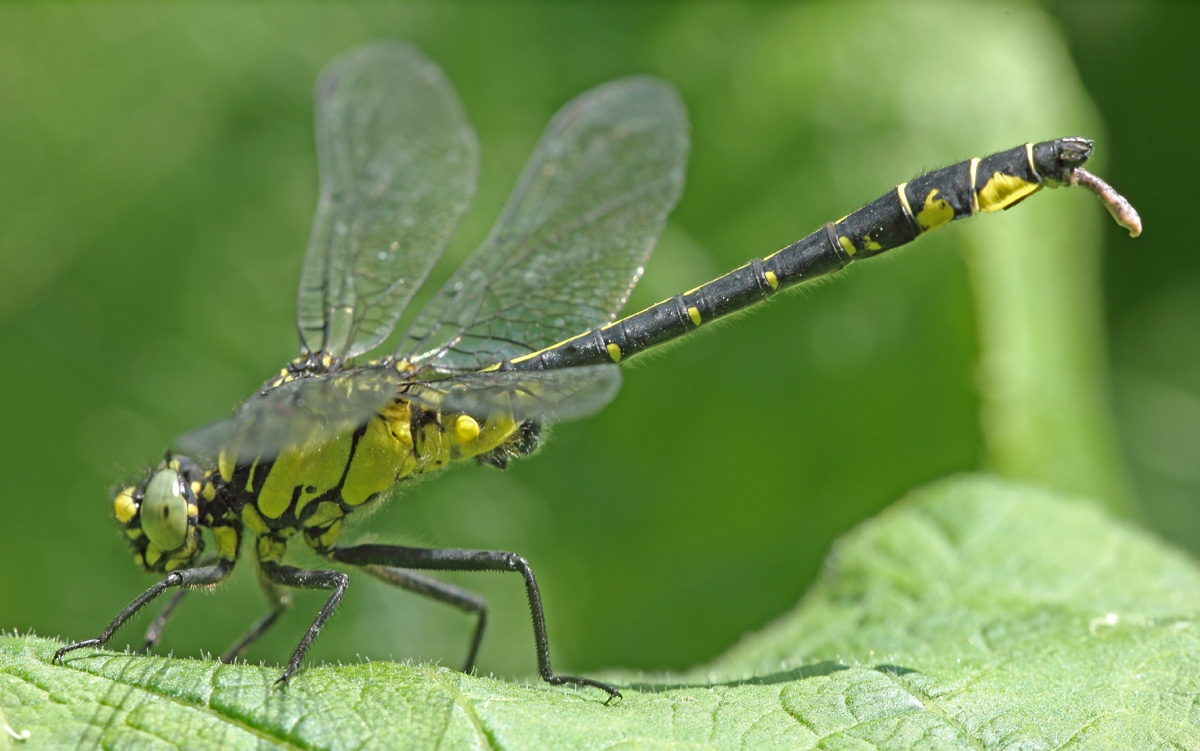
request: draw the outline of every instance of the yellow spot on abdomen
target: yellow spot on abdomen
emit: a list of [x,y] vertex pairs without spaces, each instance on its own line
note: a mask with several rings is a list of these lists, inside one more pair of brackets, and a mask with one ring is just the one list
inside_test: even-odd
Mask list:
[[694,325],[699,326],[701,323],[701,315],[697,307],[691,306],[686,309],[690,319]]
[[954,210],[946,200],[936,198],[938,192],[936,188],[927,195],[923,208],[916,215],[917,222],[924,231],[932,231],[954,219]]
[[622,356],[619,346],[614,343],[607,343],[606,348],[611,360],[615,363],[619,362]]
[[847,254],[847,255],[852,256],[857,252],[857,249],[847,236],[839,236],[838,240],[840,245]]
[[869,235],[864,235],[864,248],[870,251],[878,251],[883,249],[882,245],[878,242],[872,239]]
[[764,275],[765,279],[769,285],[773,289],[778,289],[778,281],[777,277],[775,273],[771,271],[766,271]]
[[908,219],[913,220],[914,218],[906,193],[907,183],[902,183],[896,187],[897,194],[903,213]]
[[1026,181],[1018,177],[996,172],[978,192],[979,210],[983,212],[995,212],[1009,207],[1040,189],[1041,185]]

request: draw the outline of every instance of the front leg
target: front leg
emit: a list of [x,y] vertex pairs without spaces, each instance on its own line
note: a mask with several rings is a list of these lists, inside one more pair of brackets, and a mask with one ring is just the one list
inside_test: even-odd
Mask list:
[[122,610],[103,632],[96,638],[75,643],[56,650],[51,662],[58,662],[66,653],[85,647],[99,647],[107,644],[119,629],[143,607],[167,590],[174,587],[191,588],[215,585],[227,577],[233,568],[234,561],[221,560],[211,565],[171,572],[166,578],[149,588]]
[[[189,590],[185,588],[181,588],[174,594],[162,608],[151,623],[146,632],[145,641],[142,651],[146,653],[150,653],[161,637],[175,610],[186,596]],[[218,560],[218,556],[210,556],[200,562],[200,567],[209,567]]]
[[[277,621],[279,617],[290,605],[290,596],[287,590],[275,585],[260,575],[260,585],[267,598],[270,610],[253,623],[246,632],[225,651],[218,659],[223,663],[230,663],[235,661]],[[149,653],[160,639],[163,631],[179,605],[188,593],[189,589],[179,589],[163,607],[147,629],[143,652]],[[216,561],[216,556],[202,562],[206,565]]]

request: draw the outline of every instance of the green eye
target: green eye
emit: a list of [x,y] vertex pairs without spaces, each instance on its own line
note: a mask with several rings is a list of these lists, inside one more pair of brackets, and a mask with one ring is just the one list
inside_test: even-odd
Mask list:
[[140,513],[142,528],[151,542],[163,551],[175,550],[185,543],[188,525],[187,502],[183,495],[182,481],[177,472],[170,469],[165,469],[156,473],[146,487]]

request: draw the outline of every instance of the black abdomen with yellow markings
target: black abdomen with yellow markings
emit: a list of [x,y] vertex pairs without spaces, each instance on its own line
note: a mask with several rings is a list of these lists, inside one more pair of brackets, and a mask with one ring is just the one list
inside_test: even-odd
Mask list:
[[853,261],[876,255],[911,242],[953,220],[1010,208],[1043,187],[1072,184],[1074,172],[1084,164],[1092,152],[1092,141],[1080,138],[1067,138],[1021,146],[983,158],[974,158],[917,177],[840,220],[829,224],[770,256],[752,261],[710,282],[624,318],[502,365],[502,369],[536,370],[620,361],[694,330],[699,326],[767,299],[779,291],[838,270]]
[[[297,535],[322,556],[479,616],[466,663],[470,670],[482,636],[485,605],[479,597],[420,572],[446,570],[507,571],[521,574],[532,614],[538,671],[545,681],[619,692],[607,683],[553,673],[539,589],[527,560],[510,552],[343,544],[343,521],[401,482],[464,458],[498,467],[537,448],[542,421],[578,418],[596,411],[613,398],[620,382],[617,363],[790,287],[907,243],[954,219],[1009,208],[1043,187],[1083,184],[1135,235],[1141,230],[1136,213],[1115,191],[1082,168],[1093,147],[1086,139],[1070,138],[1024,146],[924,174],[770,256],[616,321],[682,188],[687,146],[687,121],[675,91],[658,80],[634,77],[603,85],[571,102],[552,120],[492,233],[412,321],[395,351],[365,363],[358,360],[385,342],[465,212],[475,179],[476,141],[441,70],[410,46],[388,43],[365,46],[330,64],[316,86],[321,197],[301,275],[298,310],[302,354],[225,420],[182,437],[176,445],[194,458],[170,454],[137,483],[118,489],[113,505],[141,567],[167,575],[122,610],[100,637],[64,647],[55,655],[106,643],[139,609],[171,587],[180,591],[149,628],[148,645],[157,640],[182,591],[217,584],[229,576],[245,547],[252,548],[270,608],[221,658],[233,659],[269,628],[288,604],[290,587],[326,589],[329,597],[279,679],[286,683],[345,591],[348,578],[337,570],[295,568],[283,562],[290,540]],[[205,528],[211,532],[216,554],[203,560]]]

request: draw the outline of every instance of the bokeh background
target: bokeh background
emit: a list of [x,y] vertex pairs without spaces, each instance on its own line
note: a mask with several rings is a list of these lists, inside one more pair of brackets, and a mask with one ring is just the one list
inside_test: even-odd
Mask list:
[[[629,73],[653,73],[677,85],[691,113],[693,147],[686,191],[629,309],[634,310],[769,253],[923,170],[1033,140],[1080,134],[1098,139],[1097,170],[1138,204],[1147,234],[1131,242],[1082,191],[1043,194],[1001,217],[982,217],[725,324],[626,369],[622,395],[598,417],[556,427],[541,454],[502,473],[466,466],[411,487],[349,533],[392,542],[515,550],[531,559],[543,588],[556,667],[569,671],[682,669],[702,662],[796,604],[837,536],[926,481],[979,468],[1094,498],[1194,552],[1200,549],[1200,261],[1193,242],[1200,9],[1187,2],[636,3],[0,4],[0,490],[0,628],[89,638],[151,580],[134,566],[112,520],[107,489],[157,457],[173,436],[223,415],[296,352],[294,293],[316,194],[310,91],[320,66],[352,45],[378,38],[411,39],[447,70],[482,141],[482,179],[474,208],[439,272],[443,276],[483,238],[545,123],[559,105],[592,85]],[[462,659],[470,623],[449,609],[360,577],[310,653],[315,660]],[[222,650],[263,607],[249,565],[217,593],[187,600],[162,645],[184,656]],[[494,615],[479,667],[506,676],[534,672],[526,605],[516,577],[451,577],[489,597]],[[282,661],[317,610],[323,595],[300,593],[296,609],[249,657]],[[121,634],[116,646],[139,641],[144,617]]]

